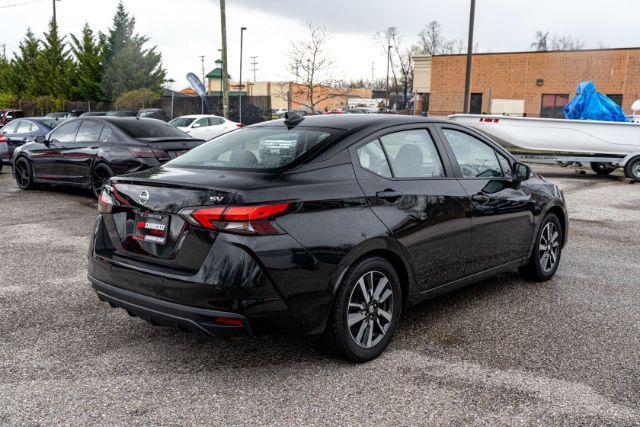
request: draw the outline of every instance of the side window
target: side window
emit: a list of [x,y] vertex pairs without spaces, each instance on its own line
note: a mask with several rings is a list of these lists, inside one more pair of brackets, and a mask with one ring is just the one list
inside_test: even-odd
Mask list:
[[454,153],[461,170],[463,176],[466,178],[487,177],[499,177],[503,176],[501,167],[496,156],[495,150],[480,140],[466,133],[451,129],[443,129],[443,132],[450,146]]
[[75,122],[65,123],[56,128],[56,129],[52,134],[50,140],[56,140],[60,142],[74,142],[76,132],[81,121],[73,121]]
[[502,155],[498,152],[496,152],[497,157],[501,167],[504,176],[512,178],[513,177],[512,170],[511,166],[508,160]]
[[217,117],[211,117],[208,119],[209,125],[220,125],[224,123],[224,119]]
[[76,136],[76,142],[94,142],[99,141],[100,134],[103,126],[101,123],[87,120],[84,120],[81,125]]
[[114,139],[112,130],[108,126],[104,126],[100,134],[99,141],[100,142],[104,143],[108,142],[112,142]]
[[32,126],[30,122],[25,120],[20,120],[18,125],[16,133],[20,134],[32,132]]
[[1,129],[2,133],[11,134],[17,133],[16,132],[17,128],[20,121],[14,121],[7,124]]
[[200,127],[208,126],[208,119],[206,118],[201,118],[195,122],[193,128]]
[[384,177],[391,178],[391,172],[384,152],[378,140],[375,140],[357,149],[358,158],[361,166],[365,169]]
[[439,177],[445,177],[443,166],[434,143],[428,131],[424,129],[417,129],[392,133],[380,138],[389,159],[395,177],[406,178]]

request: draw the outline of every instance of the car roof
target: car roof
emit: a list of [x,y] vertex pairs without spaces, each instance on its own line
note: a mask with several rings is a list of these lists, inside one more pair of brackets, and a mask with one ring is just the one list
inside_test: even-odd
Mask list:
[[192,118],[196,119],[199,118],[216,117],[220,117],[222,116],[210,115],[212,114],[207,115],[203,115],[199,114],[201,115],[185,115],[177,117],[173,120],[180,118]]
[[[350,130],[363,127],[373,124],[385,124],[389,126],[405,124],[420,123],[428,123],[443,122],[445,119],[436,119],[422,116],[378,114],[333,114],[331,115],[315,115],[303,116],[301,121],[293,126],[308,127],[322,127],[346,130]],[[250,127],[269,126],[282,126],[284,123],[284,119],[280,119],[256,124]]]

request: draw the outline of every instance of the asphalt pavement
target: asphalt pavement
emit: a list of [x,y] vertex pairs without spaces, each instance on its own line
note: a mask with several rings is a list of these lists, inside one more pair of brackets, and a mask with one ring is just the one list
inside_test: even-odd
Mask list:
[[35,424],[206,424],[210,425],[267,424],[354,424],[624,425],[640,425],[640,184],[629,184],[610,177],[575,174],[573,170],[535,167],[565,190],[570,216],[570,237],[555,278],[543,284],[527,283],[511,272],[406,310],[396,337],[383,356],[367,364],[353,365],[329,357],[314,337],[265,337],[228,340],[207,338],[153,326],[99,301],[86,280],[87,249],[96,213],[95,200],[82,191],[53,189],[20,191],[6,168],[0,176],[0,425]]

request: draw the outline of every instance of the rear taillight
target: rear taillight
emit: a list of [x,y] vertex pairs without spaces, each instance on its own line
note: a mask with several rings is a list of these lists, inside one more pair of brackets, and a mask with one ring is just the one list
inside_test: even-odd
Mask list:
[[107,190],[103,190],[100,195],[98,199],[98,212],[103,214],[106,213],[111,213],[113,209],[114,205],[114,201],[112,197],[107,193]]
[[8,137],[4,134],[0,134],[0,143],[7,143],[8,141]]
[[129,150],[133,157],[140,158],[156,158],[160,160],[164,160],[169,159],[169,155],[163,150],[149,147],[130,147]]
[[241,123],[236,123],[237,128],[242,128],[244,125]]
[[277,203],[269,204],[221,207],[213,207],[190,209],[184,209],[179,214],[188,222],[195,226],[203,227],[208,229],[238,234],[259,235],[279,234],[281,233],[270,220],[276,217],[280,216],[290,211],[292,207],[292,203]]

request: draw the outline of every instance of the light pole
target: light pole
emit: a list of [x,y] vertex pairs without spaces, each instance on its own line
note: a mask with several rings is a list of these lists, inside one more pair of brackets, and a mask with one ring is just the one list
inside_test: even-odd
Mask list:
[[223,83],[222,92],[223,114],[224,118],[228,118],[229,114],[229,98],[228,85],[227,76],[228,78],[227,69],[227,50],[226,27],[226,23],[225,0],[219,0],[220,2],[221,25],[222,41],[222,79]]
[[239,80],[239,84],[238,103],[239,107],[238,108],[239,113],[238,120],[239,123],[242,123],[242,73],[243,51],[243,33],[248,29],[245,27],[241,27],[240,48],[240,57]]
[[468,46],[466,60],[465,90],[464,96],[464,100],[463,111],[465,114],[469,112],[469,98],[472,61],[473,37],[474,27],[475,5],[475,0],[470,0],[470,14],[469,23],[468,42]]
[[388,48],[387,64],[386,83],[387,106],[387,110],[389,110],[390,104],[390,100],[389,81],[390,61],[390,54],[392,46],[393,45],[389,45]]

